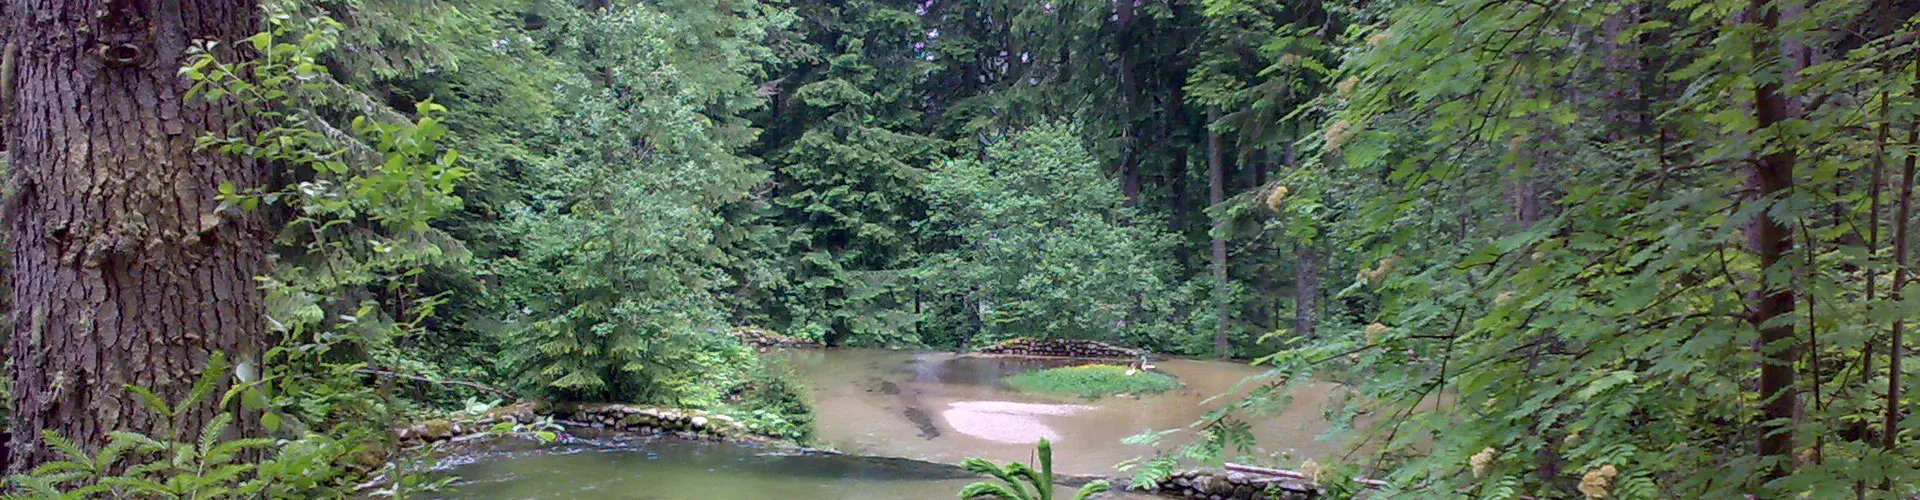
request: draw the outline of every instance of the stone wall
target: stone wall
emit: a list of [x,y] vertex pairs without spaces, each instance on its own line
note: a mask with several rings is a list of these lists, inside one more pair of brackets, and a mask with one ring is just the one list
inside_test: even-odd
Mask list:
[[769,330],[752,327],[743,327],[734,329],[733,334],[747,345],[759,348],[809,348],[822,347],[819,343],[785,336]]
[[1208,470],[1189,470],[1175,473],[1146,491],[1165,496],[1217,500],[1250,500],[1255,499],[1312,500],[1320,497],[1320,492],[1315,486],[1302,480],[1237,472],[1227,472]]
[[544,416],[552,416],[556,423],[614,430],[644,435],[671,434],[688,438],[728,439],[746,441],[767,441],[765,437],[753,435],[743,424],[726,415],[698,410],[622,404],[565,404],[556,407],[538,403],[521,403],[496,409],[476,417],[431,420],[393,429],[400,443],[407,447],[440,442],[485,433],[501,422],[529,424]]
[[495,425],[503,422],[518,423],[530,423],[536,421],[546,408],[534,403],[520,403],[495,409],[478,416],[465,418],[433,419],[411,425],[393,428],[393,431],[403,447],[407,447],[445,441],[468,435],[485,433]]
[[573,424],[640,434],[675,434],[683,437],[761,440],[749,432],[744,425],[726,415],[698,410],[619,404],[577,404],[555,409],[553,413],[557,419]]
[[1146,354],[1140,350],[1124,348],[1097,341],[1070,339],[1033,339],[1021,338],[1006,341],[980,349],[976,352],[987,354],[1089,358],[1137,358]]

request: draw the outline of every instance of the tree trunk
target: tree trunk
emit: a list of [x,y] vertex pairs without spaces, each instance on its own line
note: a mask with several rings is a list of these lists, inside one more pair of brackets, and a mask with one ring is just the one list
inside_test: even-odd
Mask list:
[[1295,286],[1296,301],[1294,327],[1296,337],[1313,339],[1317,328],[1318,299],[1320,286],[1319,277],[1319,255],[1312,246],[1295,243],[1294,256],[1296,273]]
[[[1214,302],[1216,321],[1215,346],[1217,355],[1223,358],[1230,355],[1228,337],[1230,315],[1226,298],[1228,280],[1226,243],[1215,231],[1210,231],[1212,259],[1212,269],[1215,283]],[[1207,140],[1209,199],[1210,206],[1217,206],[1225,200],[1225,183],[1224,160],[1221,135],[1211,127],[1219,118],[1220,113],[1217,107],[1208,110],[1208,125]]]
[[[1752,322],[1759,331],[1758,351],[1762,360],[1759,389],[1762,405],[1762,420],[1757,451],[1762,457],[1775,460],[1778,465],[1768,470],[1766,480],[1778,479],[1791,473],[1795,439],[1792,428],[1797,409],[1794,360],[1798,359],[1799,347],[1791,321],[1774,319],[1793,313],[1796,293],[1789,284],[1768,277],[1780,275],[1770,270],[1782,263],[1794,245],[1786,221],[1776,218],[1773,210],[1762,210],[1747,232],[1749,249],[1759,257],[1761,270],[1754,273],[1755,289],[1751,297]],[[1790,144],[1774,144],[1749,169],[1750,203],[1772,203],[1792,188],[1796,155]],[[1780,94],[1779,79],[1765,79],[1754,88],[1755,138],[1775,134],[1771,127],[1792,117],[1788,98]],[[1774,45],[1766,40],[1775,36],[1780,14],[1768,0],[1753,0],[1750,11],[1762,35],[1751,49],[1756,60],[1768,61],[1776,54]]]
[[1193,261],[1191,247],[1187,243],[1189,212],[1188,183],[1189,170],[1188,165],[1190,151],[1185,140],[1192,135],[1179,133],[1187,126],[1183,91],[1176,85],[1162,105],[1166,119],[1162,140],[1169,150],[1168,189],[1172,195],[1171,215],[1168,219],[1170,231],[1180,242],[1174,246],[1175,257],[1183,274],[1192,268]]
[[1117,29],[1115,36],[1116,57],[1121,86],[1121,112],[1118,117],[1122,127],[1122,159],[1119,171],[1127,207],[1139,206],[1141,202],[1141,178],[1139,170],[1140,154],[1135,121],[1135,107],[1139,101],[1138,90],[1139,86],[1132,66],[1131,48],[1135,45],[1132,41],[1132,26],[1135,18],[1132,0],[1113,0]]
[[1605,98],[1604,120],[1607,127],[1607,139],[1612,142],[1644,134],[1645,119],[1639,82],[1642,65],[1639,43],[1636,39],[1620,40],[1621,36],[1640,22],[1641,8],[1637,0],[1621,3],[1620,11],[1609,15],[1603,24],[1601,42],[1605,52],[1603,64],[1605,73],[1620,78],[1619,83],[1608,86],[1604,92]]
[[[1894,223],[1894,256],[1895,270],[1889,298],[1895,301],[1902,300],[1904,289],[1912,276],[1907,266],[1910,242],[1910,221],[1912,214],[1911,206],[1916,170],[1916,158],[1910,155],[1906,160],[1902,171],[1898,203]],[[1904,319],[1896,319],[1892,325],[1889,346],[1888,385],[1886,393],[1886,406],[1883,418],[1882,446],[1887,450],[1894,450],[1897,444],[1899,418],[1901,414],[1902,370],[1904,351]],[[1920,127],[1916,127],[1909,135],[1909,144],[1920,139]]]
[[[1909,155],[1903,167],[1894,224],[1894,245],[1895,272],[1889,298],[1899,302],[1903,298],[1904,288],[1911,279],[1911,273],[1907,266],[1911,234],[1912,198],[1916,172],[1916,157]],[[1888,387],[1882,425],[1882,447],[1887,450],[1894,450],[1898,444],[1899,421],[1904,410],[1901,406],[1905,326],[1904,319],[1896,319],[1892,326],[1889,341]],[[1920,123],[1909,130],[1909,144],[1920,141]],[[1891,490],[1892,484],[1890,478],[1881,484],[1883,489]],[[1914,70],[1920,75],[1920,64]]]
[[[42,430],[54,431],[92,449],[104,444],[109,430],[162,433],[123,385],[147,386],[171,401],[181,401],[213,352],[225,353],[236,362],[257,362],[267,345],[260,295],[252,280],[264,272],[263,254],[271,240],[261,213],[216,212],[218,187],[227,182],[246,192],[267,185],[264,163],[196,150],[195,139],[205,133],[225,133],[245,116],[234,105],[214,105],[184,96],[191,83],[177,74],[192,40],[219,40],[227,48],[256,31],[256,3],[249,0],[183,0],[154,2],[15,0],[5,3],[4,19],[20,48],[15,97],[4,125],[10,171],[7,213],[13,269],[9,374],[13,381],[8,470],[20,473],[55,457],[39,437]],[[182,424],[190,436],[219,411],[217,393],[188,412]],[[256,429],[256,418],[240,418],[241,433]]]
[[[1295,282],[1295,311],[1294,330],[1297,338],[1313,338],[1317,332],[1318,300],[1320,292],[1320,256],[1313,243],[1303,244],[1296,242],[1294,246]],[[1297,167],[1297,153],[1294,134],[1290,134],[1282,152],[1282,164],[1289,168]]]

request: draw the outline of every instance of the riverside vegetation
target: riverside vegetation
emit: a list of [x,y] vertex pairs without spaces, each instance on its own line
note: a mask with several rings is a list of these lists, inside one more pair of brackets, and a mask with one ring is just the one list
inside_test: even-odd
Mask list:
[[1007,378],[1006,382],[1019,390],[1040,394],[1072,395],[1090,399],[1113,395],[1136,395],[1156,393],[1178,388],[1180,384],[1174,377],[1161,373],[1114,365],[1090,364],[1041,370],[1018,374]]
[[[1920,493],[1920,401],[1912,359],[1913,193],[1920,135],[1920,4],[1891,0],[852,0],[219,0],[35,2],[0,2],[0,168],[6,172],[7,494],[23,497],[407,497],[444,481],[416,473],[434,454],[400,441],[392,430],[516,401],[663,405],[724,416],[753,434],[808,441],[814,415],[794,374],[737,332],[771,331],[797,345],[968,350],[1018,338],[1091,340],[1160,354],[1237,359],[1269,370],[1186,430],[1198,440],[1171,442],[1172,428],[1138,435],[1151,454],[1121,465],[1136,485],[1168,479],[1182,467],[1233,462],[1300,471],[1330,496],[1541,498],[1900,498]],[[1347,451],[1322,457],[1251,457],[1254,421],[1328,381],[1342,381],[1322,411]],[[1008,483],[969,492],[1051,495],[1047,474],[969,464]],[[1072,367],[1023,379],[1081,395],[1149,387],[1097,388]],[[544,438],[551,428],[505,425],[499,433]]]

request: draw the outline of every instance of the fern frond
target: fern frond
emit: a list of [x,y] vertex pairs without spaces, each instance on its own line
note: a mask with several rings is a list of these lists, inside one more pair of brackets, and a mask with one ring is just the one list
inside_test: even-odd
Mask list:
[[221,436],[232,423],[233,419],[231,413],[222,412],[217,415],[203,427],[196,449],[197,454],[203,458],[211,454],[214,448],[219,442]]
[[157,452],[167,449],[167,445],[149,436],[138,433],[122,431],[114,431],[109,433],[110,445],[118,443],[126,443],[134,449],[143,452]]
[[127,391],[135,395],[144,408],[157,414],[163,414],[168,411],[170,407],[163,398],[147,388],[131,384],[127,384],[122,387]]
[[1097,480],[1082,486],[1072,500],[1086,500],[1097,494],[1111,490],[1111,485],[1108,481],[1102,480]]
[[1021,492],[1016,492],[1003,485],[984,482],[977,482],[965,486],[958,494],[959,499],[974,499],[984,497],[1005,500],[1031,500]]
[[1005,467],[1009,476],[1022,479],[1035,486],[1038,491],[1046,498],[1047,488],[1041,485],[1050,483],[1050,478],[1041,476],[1039,472],[1024,464],[1018,463],[1010,463]]
[[169,494],[173,491],[167,484],[140,477],[122,476],[100,478],[99,485],[118,489],[136,496],[161,496],[172,497],[176,495]]
[[41,437],[51,447],[58,451],[69,460],[81,464],[91,465],[92,457],[72,441],[51,430],[44,430]]

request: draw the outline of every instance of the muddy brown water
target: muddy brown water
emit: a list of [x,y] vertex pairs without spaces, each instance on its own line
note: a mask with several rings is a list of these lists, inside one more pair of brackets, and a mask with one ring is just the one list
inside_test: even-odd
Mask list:
[[[950,498],[978,478],[954,467],[884,458],[796,452],[728,442],[697,441],[663,437],[625,438],[596,437],[543,445],[506,440],[483,452],[458,455],[440,474],[459,477],[451,489],[419,495],[430,499],[553,499],[684,500],[742,499],[797,500],[897,500]],[[1142,500],[1155,497],[1130,492],[1117,492],[1100,498]],[[1078,485],[1061,484],[1059,491],[1073,491]]]
[[[803,453],[743,444],[602,435],[543,445],[512,441],[452,457],[438,473],[461,478],[450,490],[424,495],[429,498],[515,499],[903,499],[949,498],[975,478],[951,466],[969,457],[1033,463],[1033,444],[1042,437],[1054,442],[1056,471],[1069,475],[1125,477],[1113,467],[1120,462],[1154,453],[1152,447],[1122,443],[1124,438],[1152,430],[1184,429],[1210,411],[1238,398],[1214,396],[1250,390],[1242,381],[1262,370],[1238,363],[1175,359],[1155,361],[1156,369],[1179,378],[1182,389],[1135,398],[1111,397],[1094,400],[1021,394],[1002,382],[1009,375],[1050,367],[1086,363],[1078,360],[964,356],[951,353],[847,349],[813,349],[774,352],[805,380],[817,409],[817,443],[848,455]],[[1315,439],[1328,427],[1319,412],[1326,391],[1311,387],[1296,392],[1290,408],[1250,419],[1263,447],[1254,453],[1287,464],[1336,452],[1340,445]],[[1167,450],[1193,437],[1183,430],[1167,436],[1160,447]],[[1152,498],[1135,493],[1118,493],[1103,498]]]
[[[1154,453],[1152,446],[1123,444],[1125,438],[1150,431],[1187,428],[1211,411],[1238,399],[1216,395],[1248,393],[1255,384],[1242,384],[1249,377],[1262,374],[1263,369],[1240,363],[1172,358],[1153,362],[1155,369],[1178,378],[1182,389],[1139,397],[1108,397],[1095,400],[1022,394],[1002,382],[1010,374],[1089,362],[1067,359],[969,356],[951,353],[852,349],[783,350],[777,354],[805,380],[816,407],[819,444],[853,454],[903,457],[945,463],[958,463],[968,457],[988,458],[999,462],[1030,459],[1035,441],[1043,437],[1054,443],[1056,469],[1067,474],[1116,476],[1115,464]],[[1306,458],[1322,458],[1341,449],[1339,443],[1316,439],[1329,427],[1321,412],[1328,395],[1322,386],[1296,391],[1289,407],[1250,419],[1261,446],[1253,455],[1290,465]],[[1193,437],[1184,429],[1166,437],[1159,448],[1169,449]]]

